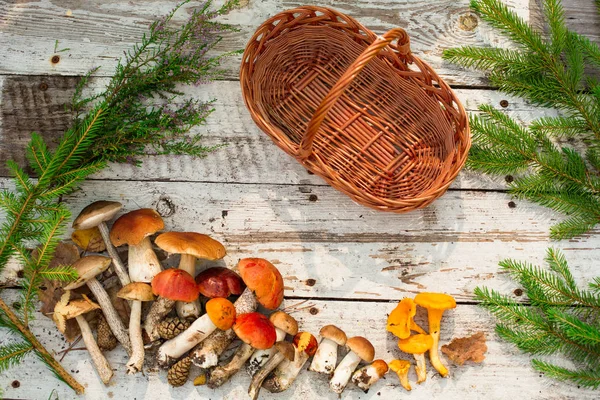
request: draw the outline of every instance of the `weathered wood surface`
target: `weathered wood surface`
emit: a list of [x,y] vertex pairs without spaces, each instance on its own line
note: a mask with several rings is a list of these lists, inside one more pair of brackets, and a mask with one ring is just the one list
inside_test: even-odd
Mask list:
[[[301,165],[274,145],[270,139],[254,124],[242,100],[239,82],[221,81],[198,87],[183,88],[187,95],[207,101],[213,99],[215,111],[206,121],[206,125],[195,129],[192,133],[204,136],[203,144],[209,146],[226,144],[227,146],[204,159],[181,156],[150,155],[143,158],[144,168],[138,168],[132,165],[113,165],[91,179],[154,180],[166,180],[208,182],[278,184],[304,184],[325,185],[324,181],[318,177],[309,175]],[[35,131],[47,138],[58,138],[68,126],[71,117],[65,110],[76,84],[76,78],[55,76],[50,77],[0,76],[0,160],[11,158],[26,167],[24,149],[30,138],[30,133]],[[493,90],[473,89],[457,89],[456,93],[467,110],[474,113],[481,104],[493,104],[522,121],[527,122],[545,115],[556,115],[553,111],[532,106],[521,99],[506,96]],[[453,189],[505,189],[504,179],[463,171],[452,185]],[[109,80],[100,78],[93,82],[92,88],[102,88]],[[6,164],[0,163],[0,176],[9,176]],[[500,105],[501,100],[507,100],[508,104],[504,109]]]
[[[499,341],[493,330],[493,322],[485,311],[473,305],[459,305],[456,309],[446,312],[441,327],[441,343],[446,343],[455,337],[462,337],[482,330],[488,338],[488,354],[482,365],[468,363],[461,367],[451,365],[449,379],[442,378],[428,365],[428,379],[422,384],[417,386],[413,368],[409,376],[413,389],[409,397],[423,399],[506,399],[510,398],[531,399],[581,400],[598,398],[596,392],[589,390],[574,390],[569,386],[545,379],[531,369],[528,357]],[[83,350],[71,351],[61,363],[86,387],[86,399],[124,398],[223,399],[238,400],[247,398],[246,392],[250,381],[244,370],[238,373],[233,380],[216,390],[188,385],[181,388],[172,388],[167,384],[165,371],[150,371],[143,375],[128,376],[124,374],[127,356],[120,348],[108,353],[108,359],[116,373],[108,387],[103,386],[91,364],[88,354]],[[394,358],[410,359],[411,356],[400,352],[393,336],[385,331],[385,321],[380,316],[386,315],[395,307],[395,303],[381,302],[357,303],[358,302],[313,300],[297,306],[298,310],[291,314],[299,320],[300,329],[316,334],[321,326],[334,322],[350,336],[362,335],[372,340],[378,357],[389,361]],[[71,399],[73,395],[65,385],[55,383],[32,356],[26,360],[30,366],[35,364],[35,368],[16,368],[0,377],[0,384],[7,398],[46,399],[55,386],[60,399]],[[260,399],[338,399],[328,388],[328,381],[305,368],[289,391],[278,395],[272,395],[265,391],[261,392]],[[343,394],[343,399],[397,399],[409,395],[399,384],[394,373],[377,383],[367,394],[350,385]],[[68,347],[51,320],[39,314],[33,331],[49,349],[58,353]],[[426,327],[425,314],[419,313],[416,320]],[[285,300],[283,307],[298,305],[298,300]],[[13,301],[18,298],[12,289],[6,298]],[[20,388],[12,388],[11,383],[14,379],[20,382]]]
[[[473,287],[483,284],[500,289],[506,288],[508,278],[498,272],[497,261],[509,256],[541,263],[548,240],[549,227],[558,221],[558,216],[547,209],[523,202],[514,202],[515,207],[511,209],[509,195],[497,192],[451,191],[427,208],[406,214],[394,214],[375,212],[358,205],[328,186],[311,186],[204,183],[104,181],[91,181],[83,184],[81,191],[64,199],[74,215],[92,200],[107,199],[122,201],[126,210],[142,207],[156,208],[164,217],[167,230],[197,231],[210,234],[224,242],[230,256],[224,261],[232,267],[240,257],[260,256],[274,261],[284,274],[289,296],[366,299],[402,299],[404,292],[445,291],[461,300],[472,301]],[[593,260],[600,257],[600,241],[595,231],[564,246],[577,276],[588,280],[597,274]],[[4,282],[10,284],[16,282],[17,268],[7,268]],[[312,287],[306,283],[309,279],[317,281]]]

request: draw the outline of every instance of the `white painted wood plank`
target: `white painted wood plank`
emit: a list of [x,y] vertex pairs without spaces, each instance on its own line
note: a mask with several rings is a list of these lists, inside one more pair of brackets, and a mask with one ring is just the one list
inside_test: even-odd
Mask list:
[[[508,207],[510,197],[503,193],[487,192],[451,191],[428,208],[405,214],[375,212],[355,204],[329,187],[181,183],[167,182],[110,182],[94,181],[84,183],[81,191],[65,199],[68,206],[76,214],[88,203],[100,199],[122,200],[127,210],[143,207],[155,208],[164,214],[166,230],[192,230],[212,235],[225,244],[229,254],[224,262],[231,267],[242,257],[257,256],[273,260],[284,274],[286,285],[294,296],[317,298],[400,299],[404,292],[429,291],[446,291],[461,300],[473,300],[472,291],[478,284],[512,292],[517,286],[498,270],[497,261],[509,257],[542,264],[546,248],[553,245],[564,249],[573,269],[574,274],[583,285],[598,274],[594,266],[600,255],[600,239],[596,231],[587,236],[567,242],[553,243],[548,240],[549,227],[560,218],[548,209],[518,201],[515,208]],[[18,267],[13,263],[0,281],[7,285],[16,284]]]
[[[472,305],[459,305],[456,309],[446,313],[442,322],[441,343],[446,343],[455,337],[462,337],[480,331],[485,332],[488,338],[488,351],[486,359],[480,366],[469,363],[462,367],[450,366],[451,378],[443,379],[428,365],[428,380],[417,386],[413,368],[410,378],[413,388],[410,397],[416,399],[442,398],[447,399],[505,399],[510,398],[535,399],[597,399],[597,393],[544,379],[529,366],[529,358],[496,337],[493,331],[493,321],[486,311]],[[249,377],[242,371],[220,389],[211,390],[206,387],[195,387],[189,382],[182,388],[171,388],[166,381],[166,373],[149,371],[145,375],[128,376],[123,373],[127,359],[125,353],[120,348],[108,353],[108,358],[116,374],[108,387],[104,387],[95,372],[85,351],[73,351],[64,358],[63,364],[86,388],[86,399],[126,398],[147,399],[200,399],[213,398],[238,400],[247,398],[246,391],[249,384]],[[317,315],[312,315],[308,307],[292,314],[299,320],[300,330],[306,330],[315,334],[325,324],[334,323],[344,329],[349,336],[362,335],[372,341],[376,350],[376,357],[387,361],[400,357],[409,358],[398,350],[393,336],[385,331],[385,323],[388,313],[395,307],[395,303],[371,302],[315,301],[303,304],[317,310]],[[7,398],[45,399],[55,387],[60,399],[76,398],[66,386],[53,379],[32,356],[21,366],[2,374],[0,384]],[[329,391],[326,380],[304,369],[289,391],[278,395],[271,395],[265,391],[261,391],[261,399],[307,398],[336,399],[336,395]],[[343,395],[342,399],[395,399],[408,394],[399,385],[397,378],[393,375],[389,375],[379,382],[366,394],[354,387],[349,386]],[[33,325],[33,331],[44,345],[54,352],[59,352],[67,346],[51,321],[40,314]],[[426,327],[425,314],[418,311],[417,320]],[[12,289],[5,294],[9,300],[18,298]],[[17,379],[21,384],[18,389],[12,388],[10,383]],[[284,307],[297,304],[297,300],[285,300]]]
[[[111,75],[117,59],[141,37],[147,27],[155,18],[168,12],[178,1],[139,1],[125,2],[101,1],[63,4],[44,0],[21,3],[6,1],[0,2],[0,14],[5,21],[0,32],[0,48],[4,48],[4,56],[0,63],[0,73],[13,74],[45,74],[80,75],[95,66],[100,66],[102,74]],[[486,81],[482,74],[466,71],[442,61],[441,56],[443,49],[467,44],[480,45],[501,40],[489,28],[466,30],[465,25],[460,23],[461,19],[469,15],[468,0],[440,0],[433,3],[425,0],[394,0],[373,2],[368,0],[329,0],[318,2],[323,6],[333,7],[356,18],[368,28],[379,34],[398,26],[406,28],[411,37],[411,45],[415,53],[433,66],[444,79],[453,84],[468,85],[483,85]],[[293,0],[249,0],[247,5],[224,16],[222,20],[239,28],[239,32],[227,35],[216,51],[221,52],[244,48],[248,40],[261,23],[278,12],[306,4]],[[237,79],[240,60],[240,56],[227,59],[223,65],[229,78]],[[521,16],[529,18],[529,2],[525,0],[509,0]],[[60,53],[61,61],[53,65],[50,60],[54,54],[55,39],[60,41],[59,49],[67,48],[71,50]],[[195,3],[176,15],[175,21],[180,22]]]
[[[311,175],[294,159],[275,146],[268,137],[254,124],[242,99],[239,83],[219,81],[197,87],[182,88],[186,95],[207,101],[215,98],[214,111],[203,126],[193,130],[192,134],[203,135],[205,145],[227,145],[203,159],[183,156],[166,156],[150,155],[143,158],[143,168],[125,164],[114,164],[91,179],[158,180],[286,184],[326,184],[321,178]],[[64,112],[64,106],[69,100],[75,85],[75,79],[62,77],[0,77],[0,91],[3,101],[0,105],[0,160],[13,158],[25,166],[25,148],[31,131],[37,131],[49,139],[58,138],[68,126],[70,116]],[[544,115],[556,115],[553,111],[532,106],[521,99],[505,96],[496,91],[475,89],[457,89],[456,93],[468,112],[476,112],[480,104],[491,104],[506,111],[510,116],[526,123]],[[451,188],[474,189],[506,189],[504,179],[463,170]],[[100,78],[93,81],[90,91],[98,91],[109,81],[105,78]],[[507,108],[500,108],[500,100],[508,100]],[[0,167],[0,175],[8,175],[3,163]],[[38,87],[43,83],[49,87],[42,92]]]

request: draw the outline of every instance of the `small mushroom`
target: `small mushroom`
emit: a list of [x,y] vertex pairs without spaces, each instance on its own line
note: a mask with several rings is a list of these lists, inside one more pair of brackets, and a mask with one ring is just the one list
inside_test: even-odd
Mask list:
[[404,339],[409,337],[412,330],[422,334],[427,334],[420,326],[415,323],[413,319],[416,314],[416,303],[410,298],[404,298],[399,303],[395,309],[389,314],[387,321],[387,330],[399,338]]
[[338,346],[343,346],[346,344],[347,338],[346,334],[340,329],[333,325],[326,325],[320,329],[320,336],[323,338],[308,370],[314,371],[319,373],[332,374],[336,367],[338,351]]
[[[236,312],[240,314],[251,312],[255,310],[257,301],[266,308],[272,310],[278,308],[283,299],[283,279],[280,273],[275,266],[266,260],[258,258],[247,258],[239,261],[237,266],[241,277],[246,285],[246,288],[235,302]],[[192,358],[195,365],[202,368],[208,368],[217,365],[219,356],[229,345],[235,338],[235,333],[232,331],[223,334],[219,332],[215,332],[207,339],[207,343],[200,343],[192,353]]]
[[193,277],[188,273],[180,269],[175,269],[171,268],[160,272],[152,279],[152,289],[154,294],[160,297],[152,304],[144,322],[144,329],[150,343],[159,339],[158,325],[172,309],[176,301],[182,301],[187,302],[196,300],[198,297],[198,292],[196,284]]
[[149,236],[164,228],[163,220],[157,212],[151,209],[139,209],[120,216],[113,225],[110,234],[110,240],[114,246],[128,245],[128,257],[129,281],[150,283],[155,275],[157,275],[162,269],[161,265],[153,249]]
[[[223,258],[226,254],[224,246],[219,242],[206,235],[193,232],[168,232],[160,235],[156,238],[155,243],[158,247],[169,253],[181,255],[179,269],[186,271],[192,276],[196,276],[196,259],[217,260]],[[197,299],[190,302],[185,302],[177,301],[176,306],[177,314],[182,318],[198,318],[201,313],[201,306]]]
[[412,389],[409,382],[408,378],[408,374],[411,366],[410,362],[406,360],[394,359],[389,364],[389,368],[398,375],[401,384],[407,391],[411,391]]
[[[269,319],[275,327],[276,333],[276,341],[283,341],[287,334],[294,336],[298,331],[298,325],[296,320],[288,314],[282,311],[277,311],[270,315]],[[275,350],[272,346],[270,349],[262,350],[256,350],[251,357],[246,371],[252,376],[262,367],[275,352]]]
[[146,283],[140,282],[132,282],[124,287],[118,292],[117,296],[123,299],[131,301],[131,311],[129,323],[129,332],[132,348],[132,353],[127,365],[127,374],[134,374],[142,370],[145,355],[141,327],[141,316],[142,302],[153,301],[154,297],[151,286]]
[[97,201],[85,207],[73,222],[72,227],[77,230],[87,229],[97,227],[100,231],[108,252],[113,261],[115,272],[122,286],[127,285],[130,281],[127,271],[123,263],[111,241],[108,228],[106,222],[112,219],[122,208],[122,204],[118,202],[108,201]]
[[274,344],[275,351],[273,355],[253,377],[249,388],[248,393],[252,400],[255,400],[258,396],[262,384],[266,377],[281,363],[285,360],[294,360],[295,354],[295,348],[290,342],[279,341]]
[[271,349],[276,341],[276,330],[272,322],[263,315],[256,312],[238,315],[234,324],[233,329],[239,339],[243,342],[237,350],[230,362],[224,366],[217,367],[212,372],[208,384],[213,389],[222,385],[242,367],[246,361],[256,349]]
[[61,332],[64,333],[66,326],[66,320],[75,318],[79,326],[83,340],[101,379],[104,384],[108,384],[113,374],[112,368],[102,353],[95,340],[89,325],[83,314],[101,308],[91,301],[84,295],[82,300],[75,300],[69,301],[71,292],[67,290],[56,305],[54,309],[53,318]]
[[433,343],[433,339],[431,335],[417,334],[405,339],[399,339],[398,345],[401,351],[413,355],[416,361],[416,365],[415,369],[417,374],[417,383],[423,383],[426,379],[426,367],[424,353],[430,349]]
[[371,343],[363,337],[355,336],[347,340],[346,345],[349,351],[336,368],[329,384],[332,391],[338,394],[342,393],[350,379],[353,372],[360,362],[362,360],[369,362],[373,361],[375,351]]
[[448,295],[439,293],[419,293],[414,300],[416,304],[428,310],[429,333],[433,340],[432,346],[429,350],[430,361],[433,367],[439,372],[442,377],[446,377],[448,374],[448,370],[441,361],[439,355],[439,348],[440,326],[442,317],[445,310],[455,308],[456,304],[454,298]]
[[371,386],[387,373],[388,369],[389,369],[388,364],[384,361],[380,359],[374,361],[370,365],[364,366],[353,373],[352,378],[352,382],[366,393],[367,393]]
[[290,387],[308,359],[314,355],[318,348],[318,343],[315,337],[308,332],[299,332],[294,337],[293,342],[295,349],[295,355],[293,361],[288,360],[284,360],[278,365],[270,376],[263,382],[263,387],[271,393],[277,393],[285,391]]
[[157,357],[157,361],[160,367],[166,367],[208,336],[217,329],[226,330],[230,329],[234,322],[236,317],[236,311],[234,306],[229,300],[220,298],[210,299],[206,304],[206,314],[195,320],[190,327],[174,338],[169,340],[162,344],[158,350]]
[[195,280],[198,286],[198,289],[201,294],[206,297],[211,298],[219,297],[226,298],[232,295],[239,295],[243,292],[245,285],[240,276],[229,268],[219,267],[212,267],[202,272],[196,276]]
[[78,278],[63,289],[68,290],[72,290],[80,287],[85,284],[94,295],[100,305],[107,322],[115,336],[129,354],[132,352],[131,344],[129,335],[122,321],[112,303],[108,294],[102,285],[95,277],[105,271],[111,263],[111,258],[97,255],[90,255],[81,258],[71,265],[78,272]]

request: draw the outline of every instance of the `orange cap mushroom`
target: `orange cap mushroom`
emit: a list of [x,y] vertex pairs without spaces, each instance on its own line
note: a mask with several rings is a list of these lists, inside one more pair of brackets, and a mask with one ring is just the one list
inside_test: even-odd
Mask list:
[[259,258],[246,258],[239,261],[237,266],[241,276],[248,289],[254,292],[256,299],[266,308],[272,310],[278,308],[283,299],[283,279],[277,268],[267,260]]
[[229,300],[222,298],[216,298],[209,300],[206,304],[206,312],[214,325],[219,329],[224,330],[224,331],[229,329],[233,326],[236,319],[236,311],[234,305]]
[[177,301],[184,301],[188,302],[197,299],[199,294],[194,278],[189,274],[183,270],[170,268],[162,271],[153,278],[152,283],[152,289],[154,294],[167,299]]
[[274,326],[265,315],[255,312],[238,315],[236,320],[233,329],[238,337],[244,342],[256,349],[266,349],[270,348],[275,344],[276,338],[276,331]]

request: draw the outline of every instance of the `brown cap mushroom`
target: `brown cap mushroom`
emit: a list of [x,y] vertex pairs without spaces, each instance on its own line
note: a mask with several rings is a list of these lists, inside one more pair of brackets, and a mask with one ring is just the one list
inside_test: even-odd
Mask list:
[[230,269],[223,267],[212,267],[202,272],[196,276],[195,280],[198,286],[199,293],[208,298],[222,297],[226,298],[232,295],[239,295],[243,292],[245,285],[239,275]]
[[333,325],[326,325],[320,329],[320,336],[323,338],[309,368],[309,370],[321,373],[331,374],[334,370],[337,362],[338,346],[343,346],[346,344],[347,338],[346,334],[340,329]]
[[418,377],[417,383],[421,383],[426,380],[426,367],[424,353],[430,349],[433,344],[433,339],[431,335],[417,334],[418,335],[413,335],[406,339],[399,339],[398,345],[401,351],[409,354],[413,354],[417,364],[415,369]]
[[290,315],[282,311],[277,311],[270,315],[269,319],[276,329],[282,331],[284,334],[284,338],[286,334],[292,335],[296,335],[298,331],[298,325],[296,320]]
[[335,393],[340,394],[342,393],[351,377],[352,374],[361,360],[368,362],[373,362],[375,350],[373,346],[365,337],[356,336],[346,340],[346,346],[350,350],[336,368],[330,382],[330,387]]
[[128,285],[120,289],[117,296],[126,300],[143,302],[152,301],[155,299],[152,289],[151,285],[141,282],[133,282]]

